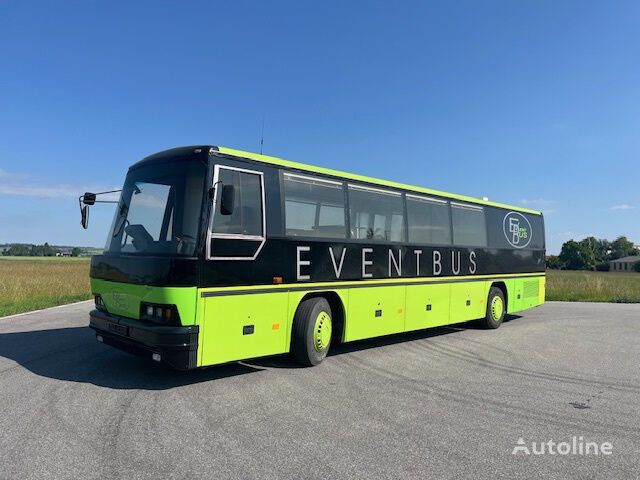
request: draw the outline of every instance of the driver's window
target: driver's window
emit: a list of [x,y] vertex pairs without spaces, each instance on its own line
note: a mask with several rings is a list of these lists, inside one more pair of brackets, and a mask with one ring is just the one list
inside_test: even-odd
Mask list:
[[[214,213],[212,230],[212,234],[232,234],[252,236],[262,236],[262,200],[261,179],[260,175],[256,174],[220,168],[218,176],[215,201],[216,209]],[[233,210],[231,215],[223,215],[221,211],[221,199],[222,185],[234,185],[234,195]]]

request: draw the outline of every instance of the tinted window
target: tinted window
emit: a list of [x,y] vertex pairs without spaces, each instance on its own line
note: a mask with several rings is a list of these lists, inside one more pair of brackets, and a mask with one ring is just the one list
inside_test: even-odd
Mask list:
[[402,197],[399,193],[352,185],[348,186],[350,211],[351,231],[352,238],[360,239],[390,241],[397,242],[404,241],[404,221]]
[[[221,168],[219,172],[218,183],[216,190],[216,209],[214,213],[212,231],[214,233],[232,234],[256,236],[262,236],[262,202],[261,177],[257,174],[242,172]],[[223,185],[234,185],[234,198],[233,211],[231,215],[222,215],[220,199]]]
[[451,202],[451,208],[453,231],[453,241],[455,245],[468,246],[487,246],[487,241],[486,226],[484,208],[474,205]]
[[435,199],[435,198],[407,195],[406,198],[407,204],[408,228],[409,242],[424,244],[451,244],[451,231],[449,207],[448,203],[444,200]]
[[[488,246],[494,248],[507,248],[511,249],[515,248],[538,249],[544,248],[545,239],[544,232],[544,225],[542,216],[495,207],[488,206],[484,208],[487,219],[487,226],[488,230],[487,235]],[[520,228],[524,227],[526,230],[526,235],[522,235],[520,241],[514,243],[512,227],[515,227],[514,220]]]
[[285,218],[286,234],[294,236],[309,236],[327,238],[346,238],[344,195],[342,183],[316,178],[285,173],[283,177],[284,181],[285,207]]

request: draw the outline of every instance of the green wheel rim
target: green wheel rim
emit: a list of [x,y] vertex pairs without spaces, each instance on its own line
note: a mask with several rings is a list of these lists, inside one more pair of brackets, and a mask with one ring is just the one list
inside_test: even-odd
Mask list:
[[498,320],[502,317],[504,310],[504,304],[503,299],[497,295],[492,298],[491,304],[491,310],[492,316],[494,320]]
[[316,351],[320,352],[327,348],[330,342],[332,330],[332,326],[331,319],[328,313],[322,310],[317,316],[314,327],[314,334],[313,338]]

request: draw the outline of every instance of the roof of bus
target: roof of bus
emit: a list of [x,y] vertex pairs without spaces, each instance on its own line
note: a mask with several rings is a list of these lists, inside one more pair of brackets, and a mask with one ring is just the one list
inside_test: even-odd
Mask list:
[[510,209],[517,211],[540,215],[541,212],[534,210],[500,203],[463,195],[456,194],[384,180],[359,175],[295,162],[275,157],[243,151],[219,146],[215,147],[220,153],[249,159],[261,162],[283,166],[311,172],[315,172],[358,181],[423,193],[441,196],[449,198],[478,204]]

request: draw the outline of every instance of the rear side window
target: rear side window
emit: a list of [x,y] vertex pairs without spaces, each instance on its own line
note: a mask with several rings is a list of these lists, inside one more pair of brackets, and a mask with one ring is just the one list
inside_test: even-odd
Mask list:
[[346,230],[344,196],[343,186],[341,182],[336,182],[315,177],[304,176],[284,173],[285,219],[286,234],[293,236],[308,236],[324,238],[346,238]]
[[485,215],[484,208],[479,206],[454,202],[451,202],[451,210],[453,229],[453,241],[454,245],[481,247],[487,246],[487,237]]
[[429,197],[412,195],[406,195],[408,222],[408,230],[409,242],[421,244],[451,244],[451,230],[449,206],[447,201]]
[[[260,175],[220,167],[215,201],[216,209],[213,217],[212,234],[231,234],[249,236],[262,236],[263,232],[262,223],[262,191]],[[221,185],[234,185],[234,200],[233,211],[231,215],[223,215],[220,211],[221,203],[220,199],[222,190]]]
[[349,197],[351,238],[360,239],[399,242],[405,241],[403,203],[401,194],[396,192],[376,189],[355,185],[349,185],[348,190]]

